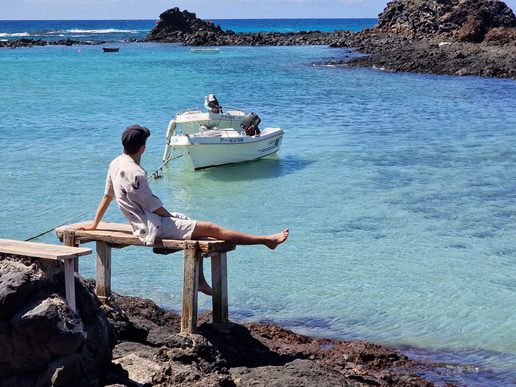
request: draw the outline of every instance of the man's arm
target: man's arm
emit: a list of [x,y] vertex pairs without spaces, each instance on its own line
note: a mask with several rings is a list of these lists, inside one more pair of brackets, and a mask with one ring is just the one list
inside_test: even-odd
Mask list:
[[113,199],[113,197],[108,195],[104,195],[97,209],[96,215],[94,221],[89,225],[82,226],[77,228],[77,230],[95,230],[97,227],[108,208]]
[[172,216],[164,207],[160,207],[154,211],[153,212],[158,215],[162,217],[170,217]]

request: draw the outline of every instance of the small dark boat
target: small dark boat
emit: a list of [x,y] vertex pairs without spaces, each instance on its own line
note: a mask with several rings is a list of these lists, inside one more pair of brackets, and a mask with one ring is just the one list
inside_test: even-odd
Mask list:
[[104,51],[102,52],[118,52],[119,50],[119,48],[118,47],[114,48],[103,47],[105,48],[101,49]]

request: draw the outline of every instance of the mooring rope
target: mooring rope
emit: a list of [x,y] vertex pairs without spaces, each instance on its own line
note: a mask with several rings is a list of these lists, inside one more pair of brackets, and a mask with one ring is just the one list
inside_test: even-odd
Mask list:
[[90,210],[86,212],[57,226],[44,232],[25,240],[26,241],[31,241],[40,237],[56,229],[57,228],[62,226],[70,222],[83,216],[89,212],[92,210]]
[[[82,214],[75,217],[67,221],[52,228],[37,235],[32,237],[25,240],[26,242],[34,240],[38,238],[51,232],[57,228],[67,224],[85,215],[91,211],[93,211],[90,209]],[[152,178],[156,179],[162,177],[157,175],[159,174],[159,173],[166,164],[172,160],[173,160],[183,156],[181,155],[180,155],[173,158],[171,157],[168,159],[157,169],[150,175],[147,178],[149,182],[152,181]]]
[[181,157],[184,155],[179,155],[177,156],[172,158],[172,157],[169,158],[159,167],[151,174],[149,175],[148,179],[150,182],[152,178],[157,179],[162,177],[160,176],[159,175],[159,174],[164,166],[170,161]]

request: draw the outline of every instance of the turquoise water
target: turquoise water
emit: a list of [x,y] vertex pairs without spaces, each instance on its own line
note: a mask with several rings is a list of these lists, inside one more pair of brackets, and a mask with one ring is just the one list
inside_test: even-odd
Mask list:
[[[293,47],[222,47],[218,55],[198,55],[179,45],[120,43],[120,53],[105,54],[96,46],[55,46],[0,50],[0,144],[3,150],[0,172],[0,229],[2,238],[27,239],[81,215],[76,221],[91,219],[102,195],[108,163],[121,152],[120,135],[125,127],[136,122],[152,129],[143,163],[149,173],[161,165],[167,125],[178,109],[202,105],[205,94],[214,93],[221,104],[257,112],[264,126],[281,126],[286,133],[279,154],[256,162],[195,172],[183,158],[172,161],[150,185],[168,209],[243,231],[264,235],[290,227],[290,240],[273,252],[261,247],[239,247],[228,255],[230,319],[240,322],[272,321],[301,333],[347,340],[362,339],[399,348],[414,358],[446,364],[442,375],[430,374],[439,383],[454,382],[462,386],[508,386],[516,383],[516,316],[513,308],[516,301],[516,230],[516,153],[516,81],[388,73],[371,69],[345,69],[316,65],[321,61],[342,57],[348,51],[315,46]],[[128,248],[113,251],[112,287],[115,292],[148,298],[173,311],[181,310],[182,256],[155,256],[148,249]],[[85,257],[80,264],[81,275],[94,278],[94,257]],[[113,203],[104,220],[125,222]],[[59,243],[52,232],[38,238],[38,242]],[[210,298],[200,295],[200,309],[210,309]]]

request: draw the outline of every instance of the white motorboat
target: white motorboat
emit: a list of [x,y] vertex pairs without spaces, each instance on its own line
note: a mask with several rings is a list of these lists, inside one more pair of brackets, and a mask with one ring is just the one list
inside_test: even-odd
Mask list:
[[[171,158],[172,149],[176,149],[191,162],[195,170],[218,166],[245,162],[259,159],[277,152],[280,148],[284,132],[281,128],[267,128],[260,130],[257,125],[262,121],[254,112],[243,117],[239,115],[232,116],[228,119],[222,119],[215,124],[208,116],[203,121],[196,117],[195,122],[210,122],[208,125],[197,124],[196,133],[191,132],[194,127],[192,122],[187,122],[187,132],[183,128],[183,123],[177,118],[185,113],[179,112],[175,120],[172,120],[167,131],[167,142],[163,158],[164,163]],[[181,126],[181,131],[176,133],[177,126]],[[221,113],[210,113],[222,115]]]

